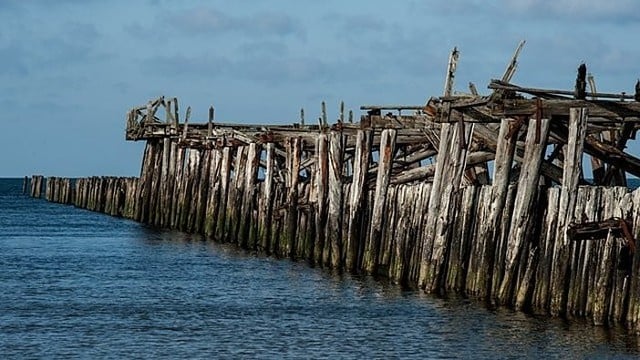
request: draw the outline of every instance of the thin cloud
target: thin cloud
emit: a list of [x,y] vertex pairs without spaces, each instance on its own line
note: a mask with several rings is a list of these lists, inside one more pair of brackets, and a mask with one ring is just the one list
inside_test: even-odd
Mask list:
[[360,59],[326,59],[310,56],[279,56],[278,54],[256,53],[243,56],[227,56],[195,54],[187,56],[183,55],[154,57],[146,60],[142,63],[143,68],[148,72],[165,74],[169,76],[179,76],[182,80],[186,77],[197,79],[201,78],[243,80],[274,86],[290,84],[331,82],[332,83],[341,83],[352,81],[354,77],[370,75],[371,68]]
[[335,12],[325,14],[321,19],[328,24],[330,24],[329,27],[337,28],[346,35],[352,35],[366,33],[376,33],[383,32],[388,29],[388,23],[382,18],[377,18],[359,14],[351,15],[347,15]]
[[25,77],[52,67],[58,69],[80,64],[85,64],[89,61],[97,63],[105,57],[95,54],[95,41],[101,37],[95,26],[91,24],[75,22],[69,22],[59,27],[55,32],[44,34],[38,34],[19,29],[4,41],[0,42],[0,75],[9,75]]
[[604,1],[600,0],[499,0],[491,2],[476,0],[449,0],[434,2],[414,2],[411,6],[414,10],[422,13],[458,17],[466,17],[471,16],[475,19],[495,19],[502,16],[505,22],[518,18],[524,21],[532,21],[555,20],[561,19],[576,22],[605,23],[620,23],[631,22],[640,20],[640,2],[633,0]]
[[615,21],[616,22],[635,20],[640,19],[640,2],[633,0],[606,1],[596,0],[512,0],[510,1],[504,1],[504,8],[517,14],[522,15],[532,15],[538,17],[559,17],[580,20],[580,19],[599,22]]
[[247,16],[234,16],[223,12],[213,8],[203,7],[198,7],[179,12],[170,16],[164,20],[174,28],[182,32],[189,34],[196,34],[207,35],[225,33],[240,33],[254,36],[258,35],[267,36],[295,36],[304,37],[304,30],[299,23],[287,15],[278,13],[259,13]]

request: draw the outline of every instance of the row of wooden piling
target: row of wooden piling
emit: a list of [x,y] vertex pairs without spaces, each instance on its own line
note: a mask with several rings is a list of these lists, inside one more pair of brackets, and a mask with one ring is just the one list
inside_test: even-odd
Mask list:
[[[46,199],[132,219],[156,226],[203,234],[216,241],[233,243],[243,248],[276,256],[305,260],[314,265],[383,276],[406,286],[439,293],[460,293],[492,303],[556,316],[587,317],[597,324],[621,324],[640,330],[640,260],[638,254],[624,254],[627,242],[611,233],[604,239],[573,241],[564,234],[568,224],[575,221],[595,221],[615,217],[629,220],[637,238],[640,227],[640,192],[620,187],[577,187],[577,175],[571,173],[571,144],[565,155],[566,185],[549,188],[539,187],[537,174],[544,145],[536,134],[540,130],[544,138],[549,125],[543,121],[529,129],[523,154],[514,154],[515,138],[500,136],[492,186],[451,187],[446,176],[434,183],[390,184],[390,179],[396,132],[387,128],[380,133],[379,153],[372,153],[372,130],[359,130],[355,136],[355,153],[347,158],[344,153],[345,135],[338,131],[319,134],[312,148],[317,160],[312,166],[305,165],[307,145],[299,138],[287,139],[283,157],[276,156],[276,147],[270,143],[231,147],[185,147],[170,139],[152,139],[147,142],[140,178],[93,177],[74,180],[49,177],[46,182]],[[510,182],[508,174],[502,174],[504,164],[511,164],[515,155],[525,159],[517,182]],[[30,196],[39,197],[44,178],[35,175],[31,180]],[[377,174],[374,183],[367,182],[366,174],[373,169]],[[513,124],[505,119],[500,134],[506,133]],[[574,114],[576,129],[580,129],[580,114]]]

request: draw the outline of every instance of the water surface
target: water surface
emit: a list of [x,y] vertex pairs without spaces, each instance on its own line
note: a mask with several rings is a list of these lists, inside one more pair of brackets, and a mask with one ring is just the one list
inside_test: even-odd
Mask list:
[[489,311],[481,303],[463,299],[439,299],[370,278],[335,274],[299,263],[248,254],[227,245],[203,241],[200,237],[177,232],[155,230],[130,221],[26,197],[21,194],[21,180],[0,179],[0,358],[399,358],[633,358],[640,355],[637,338],[619,329],[609,330],[578,321],[574,322],[531,316],[503,309]]

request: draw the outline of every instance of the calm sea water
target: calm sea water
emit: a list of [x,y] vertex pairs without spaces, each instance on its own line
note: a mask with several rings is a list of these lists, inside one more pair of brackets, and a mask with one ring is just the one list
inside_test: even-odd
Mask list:
[[204,241],[199,237],[177,232],[155,230],[133,222],[21,196],[21,180],[0,179],[0,358],[475,358],[632,358],[640,355],[639,339],[621,330],[608,330],[585,323],[534,317],[507,310],[488,310],[480,303],[463,299],[443,300],[365,277],[334,274],[299,263],[248,254],[229,246]]

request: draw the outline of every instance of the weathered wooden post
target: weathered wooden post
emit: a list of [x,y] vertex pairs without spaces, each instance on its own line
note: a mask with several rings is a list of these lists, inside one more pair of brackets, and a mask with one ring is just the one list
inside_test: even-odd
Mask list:
[[220,171],[220,165],[222,157],[221,151],[217,149],[212,149],[212,156],[207,173],[207,183],[208,187],[205,213],[204,234],[208,237],[213,237],[215,231],[217,215],[220,198],[220,184],[218,180]]
[[[525,142],[525,152],[518,184],[517,192],[510,227],[510,236],[507,244],[504,268],[504,275],[499,289],[498,300],[499,304],[506,304],[510,302],[517,282],[517,271],[523,256],[524,250],[530,235],[528,226],[532,220],[531,215],[534,211],[538,189],[540,169],[547,141],[547,136],[549,129],[549,118],[534,122],[530,121]],[[536,142],[537,137],[540,141]]]
[[212,156],[211,150],[207,148],[199,150],[200,157],[200,161],[199,165],[196,169],[196,180],[194,180],[194,203],[191,209],[194,211],[190,225],[190,231],[201,233],[204,225],[204,220],[206,217],[206,208],[208,193],[208,188],[209,174]]
[[209,114],[207,126],[207,137],[210,138],[212,137],[213,133],[214,112],[214,108],[212,105],[209,109]]
[[347,253],[345,263],[346,270],[354,270],[359,269],[360,244],[363,233],[363,214],[366,201],[366,176],[368,171],[370,159],[372,136],[372,131],[368,129],[366,130],[358,130],[356,134],[356,139],[355,152],[353,162],[353,178],[350,191],[349,206],[347,243],[346,245]]
[[327,257],[324,253],[325,245],[327,241],[327,233],[328,199],[329,159],[328,140],[326,134],[319,134],[316,139],[316,161],[315,188],[316,198],[315,225],[316,229],[315,236],[313,256],[313,263],[324,264],[323,259]]
[[564,311],[566,303],[566,296],[564,280],[567,271],[570,253],[570,243],[567,233],[567,228],[574,218],[574,210],[578,193],[578,186],[582,168],[582,159],[584,140],[586,135],[588,112],[588,108],[570,108],[569,132],[564,161],[562,184],[560,197],[556,239],[556,246],[553,259],[553,266],[551,274],[551,291],[552,295],[550,309],[552,314],[557,315]]
[[242,197],[244,189],[244,181],[246,174],[247,150],[247,146],[237,146],[233,170],[233,177],[231,180],[227,204],[228,220],[226,224],[226,242],[238,242],[238,234],[240,219],[240,215],[242,203]]
[[[440,262],[434,267],[431,260],[433,256],[438,218],[442,209],[443,192],[446,185],[445,182],[449,180],[447,176],[443,176],[443,172],[450,172],[451,164],[453,160],[449,157],[449,151],[450,147],[456,138],[455,130],[457,125],[448,123],[448,121],[442,123],[440,132],[439,147],[435,172],[430,199],[429,206],[427,210],[425,232],[425,243],[423,244],[421,266],[419,281],[419,286],[423,288],[428,292],[432,291],[437,282],[437,272]],[[459,56],[457,48],[454,48],[450,55],[445,80],[444,96],[450,96],[453,92],[455,73]],[[444,111],[448,117],[450,112],[449,103],[446,103]]]
[[257,240],[257,215],[254,211],[256,202],[257,186],[257,180],[261,148],[255,143],[251,143],[248,147],[244,188],[241,211],[240,224],[240,230],[239,234],[241,245],[246,248],[255,249]]
[[265,170],[261,196],[259,203],[258,233],[259,241],[258,249],[270,253],[271,233],[271,225],[273,210],[273,193],[274,171],[275,143],[270,142],[265,145],[266,149],[265,160],[266,165]]
[[488,220],[483,222],[481,226],[481,233],[480,237],[486,237],[487,241],[487,246],[486,251],[488,256],[487,271],[487,286],[488,294],[492,299],[495,295],[502,276],[500,269],[502,269],[502,243],[500,237],[500,224],[504,215],[505,205],[507,197],[514,154],[519,130],[522,124],[513,119],[503,119],[500,126],[496,151],[496,156],[494,165],[493,182],[491,189],[491,206]]
[[396,136],[397,133],[395,129],[384,129],[382,133],[380,145],[379,163],[378,167],[374,198],[373,202],[372,217],[369,234],[364,250],[363,259],[363,269],[370,273],[376,273],[378,264],[383,223],[385,216],[384,211],[389,184],[390,180],[390,176],[395,148]]
[[287,194],[286,198],[287,208],[285,226],[286,226],[284,242],[280,243],[284,245],[279,249],[284,250],[280,255],[293,257],[295,256],[298,215],[298,190],[302,144],[303,139],[296,137],[289,139],[289,145],[287,153],[288,159],[287,158],[288,175]]
[[225,237],[225,232],[228,220],[228,211],[227,207],[229,190],[230,184],[229,185],[231,168],[231,147],[224,147],[222,150],[222,156],[220,168],[220,175],[218,179],[220,185],[220,191],[217,216],[215,230],[215,239],[219,241],[223,241]]
[[328,237],[330,254],[328,266],[333,267],[338,267],[344,264],[343,255],[342,233],[343,213],[342,205],[343,197],[342,179],[343,163],[343,137],[341,132],[333,131],[330,133],[329,146],[329,150],[328,205]]

